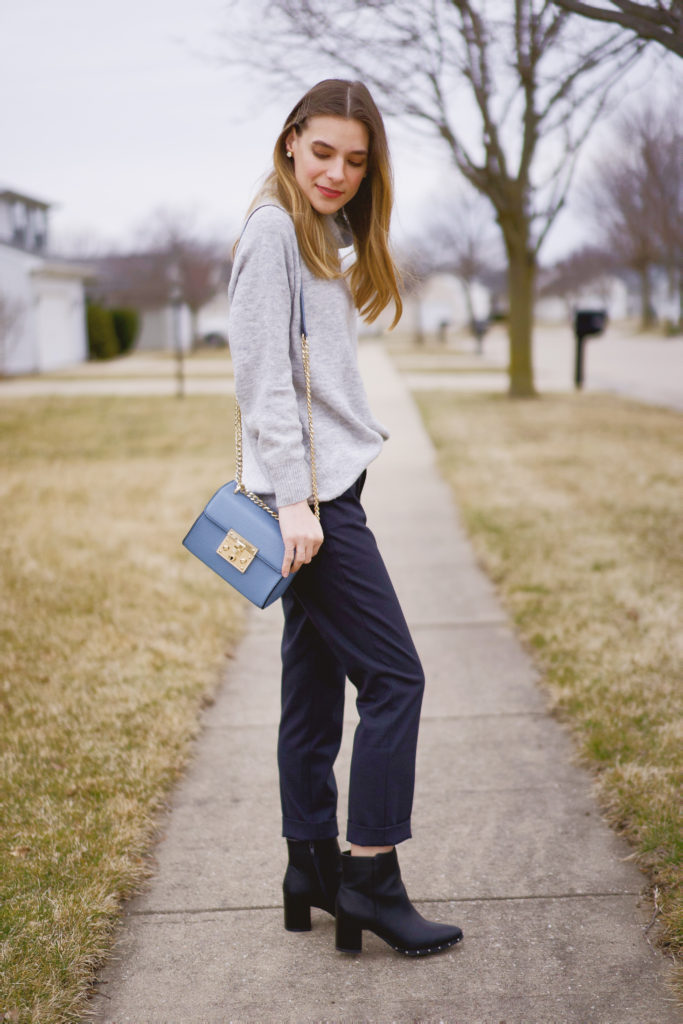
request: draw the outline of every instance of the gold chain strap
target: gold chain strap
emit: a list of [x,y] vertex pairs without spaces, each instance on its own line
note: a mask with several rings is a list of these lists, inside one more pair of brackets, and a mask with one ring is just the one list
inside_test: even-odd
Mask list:
[[[308,339],[303,331],[301,335],[302,361],[305,379],[308,421],[312,492],[314,500],[314,515],[320,520],[314,441],[310,373],[310,361]],[[279,515],[265,503],[258,495],[246,490],[242,482],[243,461],[241,409],[235,399],[235,441],[236,489],[247,497],[277,520]]]
[[302,360],[306,385],[306,394],[309,434],[310,462],[311,472],[312,492],[314,500],[314,515],[320,520],[315,451],[310,376],[310,361],[308,340],[306,334],[302,332],[301,338],[302,354]]

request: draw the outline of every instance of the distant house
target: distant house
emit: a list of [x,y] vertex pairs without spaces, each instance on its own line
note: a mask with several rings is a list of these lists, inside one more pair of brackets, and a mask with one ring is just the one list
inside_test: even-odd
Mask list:
[[140,329],[135,345],[137,351],[172,351],[179,341],[184,351],[190,349],[192,340],[190,312],[183,301],[173,301],[173,286],[167,271],[167,262],[163,254],[153,251],[136,253],[115,254],[89,259],[88,263],[96,277],[88,291],[91,298],[109,308],[133,308],[140,314]]
[[608,253],[587,246],[576,251],[552,266],[539,268],[534,316],[538,319],[547,322],[565,322],[572,317],[575,309],[604,308],[612,322],[640,316],[644,321],[646,311],[653,319],[674,324],[680,321],[680,290],[664,267],[652,265],[647,270],[647,294],[643,295],[643,279],[641,274],[615,264]]
[[142,251],[111,254],[90,262],[98,277],[90,291],[92,298],[110,308],[133,307],[140,315],[141,330],[136,345],[137,350],[173,350],[179,345],[185,350],[207,337],[214,343],[224,343],[227,337],[227,286],[231,263],[225,255],[211,246],[184,239],[174,239],[167,245]]
[[49,204],[13,190],[0,188],[0,375],[46,371],[82,362],[88,355],[85,315],[84,281],[91,275],[87,267],[49,254]]
[[626,281],[615,274],[607,274],[597,277],[592,282],[585,282],[568,287],[555,283],[550,275],[541,271],[539,275],[539,286],[534,308],[535,319],[546,324],[571,322],[575,311],[579,309],[605,309],[611,322],[622,320],[632,315],[633,302]]
[[227,343],[227,328],[229,313],[229,305],[227,287],[220,290],[214,297],[199,310],[197,321],[197,332],[199,337],[203,339],[213,339],[214,343]]
[[[492,303],[491,291],[478,281],[471,282],[467,288],[455,275],[446,273],[433,273],[403,296],[403,314],[401,322],[401,330],[413,331],[416,337],[437,334],[445,341],[450,330],[459,331],[470,326],[472,320],[486,320],[490,315]],[[376,333],[387,328],[393,318],[393,305],[386,309],[371,327],[361,324],[361,333]]]

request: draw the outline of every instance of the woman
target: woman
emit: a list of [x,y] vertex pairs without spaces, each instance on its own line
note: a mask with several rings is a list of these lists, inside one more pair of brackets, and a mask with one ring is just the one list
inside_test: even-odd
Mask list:
[[[274,168],[253,206],[236,249],[230,288],[230,344],[243,423],[244,485],[277,510],[285,548],[282,575],[298,574],[283,598],[282,709],[278,747],[283,826],[290,858],[284,881],[285,928],[295,931],[309,930],[311,905],[337,915],[337,949],[353,952],[361,950],[362,929],[371,930],[399,951],[415,956],[448,948],[462,938],[460,928],[426,922],[412,906],[401,881],[395,845],[409,837],[417,736],[424,677],[409,631],[360,503],[366,468],[379,453],[388,432],[371,414],[357,364],[356,310],[371,323],[391,301],[395,305],[394,327],[402,310],[395,268],[387,246],[393,187],[383,119],[362,83],[329,79],[311,89],[289,115],[274,149]],[[356,687],[360,720],[355,733],[351,767],[347,835],[351,851],[340,854],[336,813],[337,791],[333,768],[341,740],[346,676]],[[310,343],[310,372],[320,519],[313,514],[305,376],[301,360],[301,293]],[[356,257],[344,270],[338,250],[352,244]]]

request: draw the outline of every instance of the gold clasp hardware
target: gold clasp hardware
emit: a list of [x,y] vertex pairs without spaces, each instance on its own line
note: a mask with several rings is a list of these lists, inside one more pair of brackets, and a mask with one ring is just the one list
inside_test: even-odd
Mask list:
[[242,573],[246,572],[257,553],[258,548],[247,541],[231,528],[218,548],[217,553]]

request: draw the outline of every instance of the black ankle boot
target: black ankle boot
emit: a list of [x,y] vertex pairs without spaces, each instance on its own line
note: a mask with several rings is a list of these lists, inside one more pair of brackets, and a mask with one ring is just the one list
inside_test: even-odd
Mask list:
[[425,955],[442,951],[459,942],[463,936],[461,928],[426,921],[411,904],[402,881],[395,847],[390,852],[368,857],[353,857],[345,852],[342,856],[342,883],[337,896],[336,913],[336,946],[339,951],[356,953],[362,950],[362,929],[372,931],[399,952],[413,956]]
[[310,906],[321,908],[334,916],[336,898],[341,878],[341,856],[338,839],[330,839],[303,841],[287,839],[289,862],[283,882],[285,930],[294,931],[311,931]]

